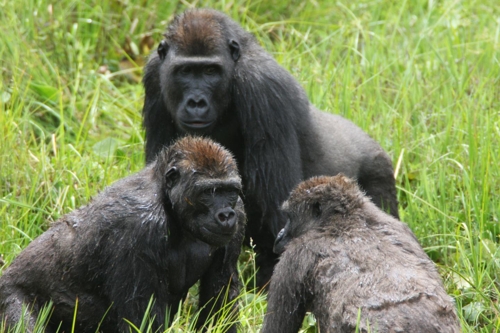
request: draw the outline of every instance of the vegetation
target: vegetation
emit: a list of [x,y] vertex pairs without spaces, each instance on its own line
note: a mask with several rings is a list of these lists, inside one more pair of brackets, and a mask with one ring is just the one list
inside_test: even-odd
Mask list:
[[[156,46],[167,23],[174,15],[189,7],[212,7],[223,11],[254,33],[263,46],[303,84],[313,104],[324,110],[340,114],[356,123],[377,140],[393,156],[399,193],[401,219],[408,223],[440,270],[448,292],[455,297],[464,332],[495,332],[500,330],[500,166],[500,3],[495,0],[446,0],[262,1],[230,0],[226,1],[72,0],[0,0],[0,164],[0,252],[6,267],[23,248],[59,217],[85,203],[98,191],[114,181],[142,168],[144,164],[141,113],[144,92],[140,82],[142,67],[147,56]],[[242,311],[239,318],[243,332],[259,332],[266,304],[264,295],[243,291],[241,297]],[[192,298],[188,298],[169,332],[188,331],[195,314]],[[241,260],[242,271],[252,272],[253,254],[247,249]],[[303,325],[308,332],[314,331],[314,320],[310,316]],[[148,332],[146,323],[135,331]]]

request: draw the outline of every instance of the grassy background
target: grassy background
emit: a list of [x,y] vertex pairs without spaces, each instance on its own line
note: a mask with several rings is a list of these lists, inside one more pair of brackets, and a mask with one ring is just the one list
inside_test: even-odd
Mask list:
[[[140,115],[144,91],[139,81],[145,57],[156,46],[167,23],[173,15],[191,6],[216,8],[225,12],[253,33],[268,51],[301,82],[313,103],[321,109],[342,115],[352,120],[377,140],[390,153],[396,166],[401,218],[408,223],[439,268],[449,293],[454,296],[465,332],[492,332],[500,330],[499,308],[500,270],[499,220],[500,214],[500,3],[496,0],[430,0],[272,1],[193,1],[104,0],[96,1],[60,0],[0,0],[0,252],[6,265],[34,238],[44,231],[52,221],[88,201],[90,197],[115,180],[143,168],[143,134]],[[262,296],[244,292],[242,296],[243,310],[240,317],[243,332],[258,332],[266,302]],[[187,302],[170,332],[186,331],[194,310]],[[248,252],[240,262],[252,267],[252,253]]]

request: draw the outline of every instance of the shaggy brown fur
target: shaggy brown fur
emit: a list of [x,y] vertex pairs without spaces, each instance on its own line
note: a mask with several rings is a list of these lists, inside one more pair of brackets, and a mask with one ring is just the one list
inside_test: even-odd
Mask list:
[[332,177],[317,177],[301,183],[292,193],[288,201],[283,204],[283,209],[289,217],[289,221],[276,240],[275,251],[280,252],[285,249],[272,277],[268,300],[268,309],[261,333],[297,333],[306,311],[311,311],[317,318],[320,333],[354,332],[358,325],[360,332],[459,332],[460,328],[453,301],[446,293],[434,264],[425,253],[409,228],[403,223],[383,212],[364,196],[355,183],[343,175]]
[[196,55],[200,56],[210,54],[217,49],[217,45],[222,47],[221,42],[225,45],[222,31],[224,29],[220,21],[215,20],[212,11],[187,11],[175,18],[164,35],[166,39],[170,41],[172,45],[175,45],[182,54],[188,54],[192,56]]
[[156,170],[158,177],[166,173],[166,169],[169,165],[168,161],[174,159],[178,160],[178,165],[181,169],[200,174],[213,178],[224,178],[228,176],[234,177],[238,172],[236,162],[232,155],[221,145],[214,143],[207,145],[207,140],[200,137],[190,136],[186,136],[183,140],[179,140],[170,147],[169,154],[161,154],[157,157]]
[[[59,332],[71,332],[75,304],[78,299],[75,332],[129,332],[130,328],[125,319],[139,327],[152,296],[156,299],[150,310],[153,331],[164,330],[173,318],[181,301],[186,297],[189,288],[199,280],[199,304],[204,307],[198,319],[198,327],[202,327],[211,314],[217,313],[224,304],[224,300],[233,301],[239,294],[237,261],[244,234],[245,220],[242,201],[239,197],[241,182],[234,159],[223,147],[207,139],[187,137],[162,150],[154,161],[141,171],[119,181],[107,188],[87,205],[63,217],[28,246],[4,272],[0,279],[0,320],[4,320],[9,328],[22,319],[23,304],[30,307],[31,312],[25,315],[25,330],[32,333],[40,308],[52,301],[51,317],[45,332],[55,332],[60,325]],[[233,325],[227,332],[237,332]],[[166,318],[167,310],[171,316]]]

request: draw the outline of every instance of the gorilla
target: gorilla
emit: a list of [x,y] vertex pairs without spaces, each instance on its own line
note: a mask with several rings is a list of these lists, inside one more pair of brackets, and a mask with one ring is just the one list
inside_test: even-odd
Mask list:
[[[27,306],[31,312],[24,318],[28,333],[32,331],[37,317],[43,306],[52,301],[52,314],[45,332],[71,332],[73,315],[76,309],[76,332],[129,332],[129,325],[125,319],[139,327],[150,301],[154,297],[150,315],[153,320],[153,331],[168,326],[181,301],[185,298],[190,287],[200,280],[199,304],[203,308],[196,324],[201,328],[212,314],[227,305],[231,315],[236,315],[237,307],[235,300],[239,293],[237,261],[244,236],[245,220],[242,201],[240,197],[241,181],[233,156],[221,146],[208,139],[185,137],[160,152],[155,160],[140,172],[118,181],[103,191],[88,204],[64,216],[22,251],[0,278],[0,318],[6,322],[7,327],[12,327],[23,318],[23,307]],[[236,332],[236,327],[230,327],[229,332]]]
[[248,219],[246,239],[252,238],[256,246],[260,286],[268,281],[277,258],[272,251],[272,245],[277,234],[286,222],[278,207],[287,197],[293,187],[303,180],[316,175],[335,175],[340,172],[356,179],[375,203],[397,217],[398,207],[391,159],[378,144],[353,123],[339,116],[321,112],[311,105],[303,89],[295,79],[284,69],[258,44],[253,36],[224,14],[210,9],[197,9],[187,11],[173,19],[157,49],[150,57],[144,72],[145,100],[143,110],[143,124],[146,134],[146,162],[150,164],[163,146],[186,134],[207,136],[222,144],[234,154],[242,177],[245,208]]
[[283,205],[283,210],[288,219],[285,227],[279,233],[274,246],[275,252],[282,254],[273,274],[269,290],[267,311],[261,333],[295,333],[299,331],[306,311],[311,311],[316,317],[320,331],[331,333],[372,332],[406,332],[410,333],[425,332],[460,332],[460,326],[452,299],[446,294],[440,277],[434,264],[422,249],[418,241],[407,225],[380,210],[362,193],[356,183],[342,175],[331,177],[315,177],[299,184]]

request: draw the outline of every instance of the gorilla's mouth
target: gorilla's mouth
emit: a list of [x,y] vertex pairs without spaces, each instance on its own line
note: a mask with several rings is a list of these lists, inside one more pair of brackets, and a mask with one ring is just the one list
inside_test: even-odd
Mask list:
[[189,126],[195,128],[202,128],[207,127],[211,124],[210,123],[202,122],[192,122],[194,123],[190,123]]
[[224,237],[232,237],[234,234],[235,228],[223,230],[224,229],[215,231],[209,229],[205,227],[203,227],[201,228],[204,233],[206,233],[217,236]]
[[201,121],[193,121],[191,122],[182,122],[182,124],[186,127],[194,129],[203,129],[208,127],[214,122],[208,121],[207,122]]
[[222,231],[224,230],[219,230],[216,232],[209,229],[205,227],[201,227],[200,230],[202,235],[204,235],[200,238],[205,242],[212,245],[221,246],[226,244],[231,240],[234,235],[234,231],[237,229],[234,229],[230,232]]

